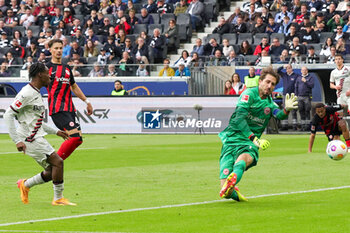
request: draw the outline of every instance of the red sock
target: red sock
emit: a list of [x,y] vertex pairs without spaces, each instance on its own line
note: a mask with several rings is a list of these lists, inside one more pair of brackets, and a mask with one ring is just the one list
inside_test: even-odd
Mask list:
[[82,139],[81,141],[80,137],[73,137],[69,139],[64,141],[61,145],[57,153],[58,153],[59,156],[64,160],[69,157],[74,150],[81,144],[82,144]]
[[346,143],[347,147],[350,147],[350,139],[346,140]]

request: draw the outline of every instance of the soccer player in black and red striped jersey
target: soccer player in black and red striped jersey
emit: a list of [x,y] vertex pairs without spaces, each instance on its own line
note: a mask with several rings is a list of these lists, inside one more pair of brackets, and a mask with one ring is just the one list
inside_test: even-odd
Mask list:
[[87,112],[90,116],[93,111],[92,105],[74,80],[74,77],[70,66],[62,63],[63,42],[58,39],[54,39],[49,42],[49,46],[52,56],[51,61],[46,64],[49,69],[49,73],[51,78],[51,81],[47,89],[48,91],[48,97],[49,115],[51,116],[54,123],[58,128],[67,132],[70,137],[69,140],[64,141],[57,152],[62,159],[66,159],[78,146],[82,144],[82,135],[80,125],[77,119],[75,111],[76,111],[72,99],[72,92],[79,98],[87,104]]
[[350,148],[350,138],[348,125],[346,121],[339,116],[338,111],[339,111],[347,107],[347,105],[341,105],[327,106],[322,103],[317,103],[315,107],[316,109],[316,113],[313,118],[311,124],[311,133],[309,141],[309,146],[308,151],[311,152],[316,134],[317,127],[320,126],[324,131],[329,141],[336,140],[340,140],[340,135],[343,135],[348,149]]

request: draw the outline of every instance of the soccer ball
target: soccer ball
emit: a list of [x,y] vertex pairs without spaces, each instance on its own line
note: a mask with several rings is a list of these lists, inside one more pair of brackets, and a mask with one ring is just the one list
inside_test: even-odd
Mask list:
[[326,152],[329,157],[334,160],[340,160],[344,158],[346,156],[347,152],[347,146],[340,140],[332,140],[334,141],[330,141],[327,146]]

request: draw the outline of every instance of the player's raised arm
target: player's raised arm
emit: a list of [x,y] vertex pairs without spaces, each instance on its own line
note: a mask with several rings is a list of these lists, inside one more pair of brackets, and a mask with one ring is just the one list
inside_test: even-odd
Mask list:
[[78,83],[75,83],[71,85],[71,89],[72,91],[76,96],[87,104],[87,111],[89,115],[91,115],[93,111],[93,109],[92,105],[80,88],[77,84]]

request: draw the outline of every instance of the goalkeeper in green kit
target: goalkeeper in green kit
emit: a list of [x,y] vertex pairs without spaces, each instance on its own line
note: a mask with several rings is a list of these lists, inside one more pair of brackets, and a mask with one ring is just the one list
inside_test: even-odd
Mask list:
[[297,109],[298,104],[297,97],[293,94],[286,96],[285,105],[284,109],[280,110],[273,100],[271,94],[278,83],[280,79],[278,73],[271,67],[263,68],[259,81],[259,86],[245,90],[240,97],[235,111],[230,119],[228,127],[219,134],[223,144],[220,159],[220,176],[222,188],[220,192],[221,198],[233,199],[237,201],[247,201],[247,199],[241,194],[236,186],[241,179],[244,171],[257,164],[259,157],[258,149],[267,149],[270,145],[269,141],[260,138],[268,123],[271,117],[274,117],[281,120],[287,118],[289,111]]

